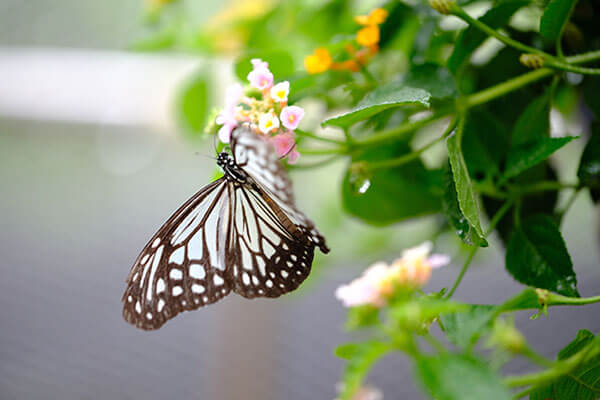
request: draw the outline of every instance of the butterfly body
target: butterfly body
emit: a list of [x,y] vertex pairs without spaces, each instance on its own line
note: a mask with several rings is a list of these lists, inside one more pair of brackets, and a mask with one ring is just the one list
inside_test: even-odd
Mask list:
[[239,128],[232,135],[232,155],[222,151],[217,158],[217,165],[223,169],[224,176],[204,187],[176,211],[150,240],[136,260],[127,280],[127,287],[123,296],[123,316],[129,322],[144,330],[156,329],[180,312],[192,310],[216,302],[232,291],[248,298],[261,297],[276,297],[296,289],[309,274],[314,254],[314,248],[318,247],[325,253],[329,251],[323,238],[309,219],[296,209],[290,182],[285,171],[267,142],[247,129]]

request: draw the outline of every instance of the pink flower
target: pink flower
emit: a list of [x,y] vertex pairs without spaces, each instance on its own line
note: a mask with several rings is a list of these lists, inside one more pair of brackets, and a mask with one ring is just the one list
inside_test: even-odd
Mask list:
[[402,257],[396,260],[390,265],[383,262],[377,262],[370,267],[358,278],[346,285],[340,286],[336,291],[336,297],[343,302],[344,306],[349,307],[369,304],[378,307],[385,305],[387,299],[396,289],[401,287],[412,290],[424,286],[429,280],[433,269],[448,264],[450,260],[448,256],[440,254],[429,255],[432,248],[431,242],[426,242],[418,246],[403,251]]
[[282,109],[280,116],[281,121],[283,126],[291,130],[295,130],[303,117],[305,112],[301,107],[295,106],[287,106]]
[[281,133],[271,138],[271,141],[275,148],[278,157],[283,157],[287,155],[288,159],[288,163],[292,164],[296,163],[300,155],[295,147],[296,143],[292,132],[288,130],[287,132]]
[[254,69],[265,68],[263,69],[268,69],[268,62],[262,61],[264,60],[257,58],[253,58],[255,59],[251,59],[251,64],[252,64]]
[[372,305],[378,307],[385,305],[385,299],[379,289],[380,282],[384,280],[388,274],[388,267],[386,263],[382,262],[378,262],[369,267],[360,277],[350,282],[349,284],[340,286],[336,291],[335,296],[347,307],[351,307],[363,305]]
[[225,100],[225,108],[235,108],[240,100],[243,93],[243,88],[241,84],[238,83],[231,85],[226,89]]
[[226,90],[225,101],[225,107],[219,114],[216,119],[216,123],[223,126],[219,130],[218,135],[220,140],[224,143],[229,143],[230,136],[232,131],[238,124],[236,116],[236,107],[243,93],[243,87],[239,84],[230,85]]
[[248,75],[247,78],[249,81],[251,86],[257,89],[261,90],[265,90],[271,88],[274,79],[273,75],[268,68],[268,63],[258,59],[251,60],[254,68]]

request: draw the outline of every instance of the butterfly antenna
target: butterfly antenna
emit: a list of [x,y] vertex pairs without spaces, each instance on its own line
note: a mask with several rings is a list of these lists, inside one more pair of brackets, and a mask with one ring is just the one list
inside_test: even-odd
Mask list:
[[216,157],[212,156],[199,152],[195,152],[194,154],[198,156],[201,156],[212,159],[212,160],[216,160]]
[[217,148],[217,144],[216,141],[217,135],[214,135],[213,138],[213,145],[214,153],[217,154],[218,154]]

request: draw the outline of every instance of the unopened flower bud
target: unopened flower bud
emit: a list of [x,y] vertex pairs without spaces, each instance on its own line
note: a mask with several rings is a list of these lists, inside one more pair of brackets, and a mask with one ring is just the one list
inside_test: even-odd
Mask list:
[[451,13],[453,8],[455,4],[455,2],[450,0],[429,0],[429,2],[430,6],[438,12],[444,15],[447,15]]
[[536,69],[543,67],[545,61],[543,56],[535,54],[526,53],[521,55],[519,59],[521,63],[529,68]]

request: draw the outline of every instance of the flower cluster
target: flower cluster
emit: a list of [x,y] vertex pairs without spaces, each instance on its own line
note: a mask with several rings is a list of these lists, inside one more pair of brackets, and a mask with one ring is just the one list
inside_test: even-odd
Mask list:
[[383,262],[378,262],[369,267],[361,276],[348,284],[339,287],[336,292],[336,297],[343,302],[346,307],[369,305],[380,307],[384,306],[387,300],[397,289],[402,288],[411,290],[419,288],[426,284],[430,278],[432,269],[447,265],[450,260],[447,255],[439,254],[430,254],[432,247],[432,243],[428,241],[416,247],[403,251],[402,257],[396,260],[390,265]]
[[350,42],[346,45],[345,49],[350,58],[346,60],[338,62],[333,62],[331,55],[326,48],[317,48],[314,53],[305,57],[304,64],[308,73],[312,74],[316,74],[324,72],[328,70],[344,70],[357,71],[368,62],[369,59],[378,52],[379,48],[380,34],[380,30],[379,26],[386,20],[388,13],[385,9],[378,8],[373,10],[367,15],[356,16],[355,19],[357,23],[363,26],[356,34],[356,42],[362,47],[357,50]]
[[219,139],[224,143],[229,143],[231,132],[242,123],[248,124],[253,131],[266,137],[271,141],[279,157],[288,156],[288,163],[295,163],[299,157],[294,136],[294,131],[304,116],[304,111],[301,107],[288,105],[289,82],[285,81],[274,84],[274,77],[268,66],[268,63],[260,59],[251,60],[253,68],[247,77],[251,88],[259,90],[261,94],[260,98],[246,96],[242,84],[235,84],[227,88],[224,107],[216,118],[216,123],[221,126],[218,132]]

